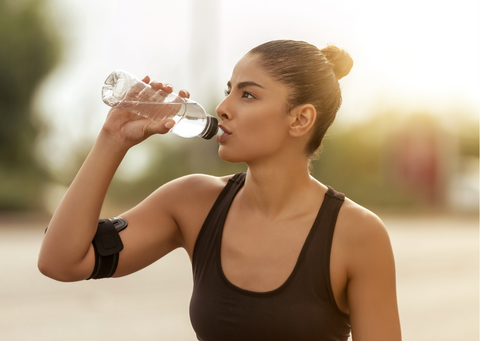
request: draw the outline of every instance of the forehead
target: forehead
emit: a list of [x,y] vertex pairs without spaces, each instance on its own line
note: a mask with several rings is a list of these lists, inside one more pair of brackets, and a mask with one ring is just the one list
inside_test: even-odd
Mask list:
[[254,82],[260,84],[265,88],[270,87],[274,85],[279,85],[265,70],[260,63],[260,57],[257,55],[247,54],[238,61],[233,70],[232,75],[230,81],[233,87],[236,84],[243,82]]

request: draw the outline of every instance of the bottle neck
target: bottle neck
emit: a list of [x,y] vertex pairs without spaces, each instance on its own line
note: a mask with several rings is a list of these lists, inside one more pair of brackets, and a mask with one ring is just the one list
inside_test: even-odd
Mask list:
[[205,128],[198,136],[204,139],[208,140],[210,139],[217,134],[218,129],[218,120],[214,117],[207,114],[207,122],[205,126]]

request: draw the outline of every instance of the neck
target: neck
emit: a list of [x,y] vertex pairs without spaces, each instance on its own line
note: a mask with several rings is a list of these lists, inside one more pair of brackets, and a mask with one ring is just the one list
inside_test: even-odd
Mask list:
[[243,190],[239,193],[241,202],[252,211],[256,211],[270,219],[275,219],[283,216],[295,208],[299,208],[311,194],[313,178],[309,175],[308,160],[283,160],[283,162],[277,162],[273,165],[266,161],[256,164],[249,164],[246,181]]

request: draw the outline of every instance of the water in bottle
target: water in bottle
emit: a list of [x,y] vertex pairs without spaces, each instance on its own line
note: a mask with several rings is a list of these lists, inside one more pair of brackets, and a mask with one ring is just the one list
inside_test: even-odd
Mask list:
[[209,139],[216,135],[220,136],[224,133],[218,126],[217,119],[207,114],[201,105],[196,102],[189,99],[183,98],[174,93],[170,94],[163,91],[154,89],[149,85],[139,80],[131,74],[121,70],[116,70],[108,76],[102,89],[102,97],[104,102],[111,107],[116,107],[142,116],[158,122],[168,118],[175,120],[175,126],[169,131],[177,135],[188,138],[197,136],[205,139]]

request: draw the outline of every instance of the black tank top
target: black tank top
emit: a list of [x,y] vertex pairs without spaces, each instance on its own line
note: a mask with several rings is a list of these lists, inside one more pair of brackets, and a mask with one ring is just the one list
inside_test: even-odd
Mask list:
[[335,303],[330,278],[330,253],[334,228],[339,210],[344,200],[344,195],[335,191],[329,187],[318,214],[301,251],[293,271],[285,283],[275,290],[267,292],[254,292],[242,289],[232,284],[225,276],[221,267],[220,253],[223,228],[229,208],[235,196],[245,182],[245,173],[240,173],[231,178],[220,194],[208,215],[197,238],[192,261],[194,285],[190,306],[190,319],[199,341],[269,341],[314,341],[347,341],[350,331],[349,315],[342,312]]

